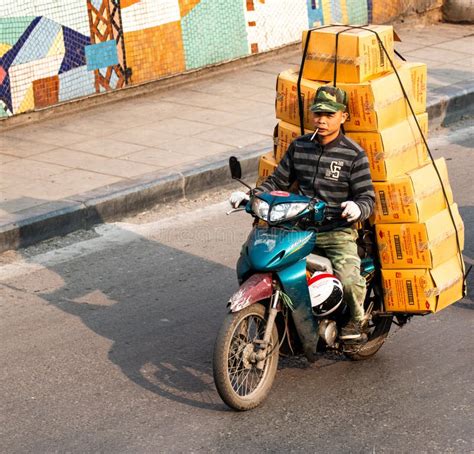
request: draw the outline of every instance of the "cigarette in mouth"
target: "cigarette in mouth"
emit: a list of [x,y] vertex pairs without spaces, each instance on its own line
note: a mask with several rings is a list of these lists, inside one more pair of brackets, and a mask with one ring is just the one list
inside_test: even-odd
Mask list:
[[319,128],[316,128],[316,129],[313,134],[310,140],[312,141],[312,139],[313,141],[315,137],[319,130]]

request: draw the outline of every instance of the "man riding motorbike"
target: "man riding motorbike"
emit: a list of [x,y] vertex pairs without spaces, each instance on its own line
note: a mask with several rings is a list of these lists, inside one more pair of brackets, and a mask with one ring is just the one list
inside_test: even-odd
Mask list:
[[[360,273],[361,262],[358,254],[356,241],[358,234],[354,223],[369,218],[373,210],[375,198],[367,156],[361,147],[342,133],[341,128],[348,117],[348,101],[346,92],[339,88],[330,86],[322,86],[317,91],[312,105],[310,109],[313,114],[315,133],[301,136],[294,140],[272,175],[256,189],[261,191],[288,190],[293,183],[297,182],[301,193],[309,197],[314,197],[327,203],[326,219],[329,224],[342,217],[353,225],[318,234],[316,253],[326,256],[331,262],[335,274],[343,284],[344,292],[344,300],[350,309],[351,318],[348,324],[342,328],[340,338],[346,340],[361,341],[364,327],[364,311],[363,307],[366,291],[366,282]],[[232,193],[229,201],[234,208],[249,196],[242,191]]]

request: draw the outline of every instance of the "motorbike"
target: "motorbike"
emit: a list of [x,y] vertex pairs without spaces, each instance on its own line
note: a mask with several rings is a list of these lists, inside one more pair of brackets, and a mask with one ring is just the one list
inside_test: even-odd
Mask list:
[[243,411],[257,407],[267,398],[275,377],[280,355],[304,355],[311,361],[324,352],[335,352],[355,360],[365,360],[376,354],[383,344],[391,328],[393,315],[384,311],[380,270],[373,245],[373,233],[370,228],[360,229],[358,242],[362,276],[366,279],[367,291],[364,303],[365,314],[363,338],[357,341],[340,339],[341,328],[350,320],[350,311],[344,302],[342,285],[334,274],[329,259],[314,253],[319,233],[350,225],[345,221],[330,222],[325,217],[326,204],[322,201],[302,195],[281,191],[257,192],[241,180],[241,167],[237,158],[230,157],[231,177],[250,188],[250,197],[244,206],[231,210],[228,214],[244,210],[254,218],[253,228],[242,248],[237,265],[237,275],[240,287],[231,297],[228,303],[229,311],[225,318],[216,338],[213,357],[213,373],[215,385],[222,400],[234,410]]

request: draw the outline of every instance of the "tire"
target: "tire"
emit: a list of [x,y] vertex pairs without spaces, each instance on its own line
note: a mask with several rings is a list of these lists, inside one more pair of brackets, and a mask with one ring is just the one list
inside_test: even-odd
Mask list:
[[[214,381],[218,392],[223,401],[231,408],[241,411],[253,409],[262,403],[266,398],[271,388],[277,369],[279,354],[278,331],[275,323],[271,334],[270,343],[271,352],[265,361],[263,371],[258,369],[248,361],[248,354],[254,351],[254,340],[263,340],[266,323],[266,309],[262,304],[256,303],[236,313],[231,313],[227,315],[220,329],[215,343],[213,361],[213,369]],[[237,369],[231,372],[230,368]]]
[[[344,351],[346,356],[355,361],[359,361],[368,359],[374,356],[382,346],[389,333],[392,322],[392,317],[375,317],[369,322],[368,331],[368,342],[362,345],[355,345],[353,351],[349,350]],[[371,302],[374,302],[373,310],[383,310],[383,299],[382,294],[379,288],[375,287],[366,298],[364,305],[366,310],[367,310]]]

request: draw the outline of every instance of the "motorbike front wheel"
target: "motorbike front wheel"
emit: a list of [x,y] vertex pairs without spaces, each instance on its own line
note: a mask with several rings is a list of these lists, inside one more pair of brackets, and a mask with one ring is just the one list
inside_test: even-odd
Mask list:
[[277,369],[279,354],[278,331],[275,323],[273,327],[265,360],[259,363],[255,359],[255,355],[261,346],[258,342],[263,340],[267,320],[265,307],[259,303],[255,303],[236,313],[229,313],[226,317],[218,334],[214,348],[213,367],[214,380],[218,392],[223,401],[230,407],[238,411],[249,410],[258,406],[265,400],[271,388]]

